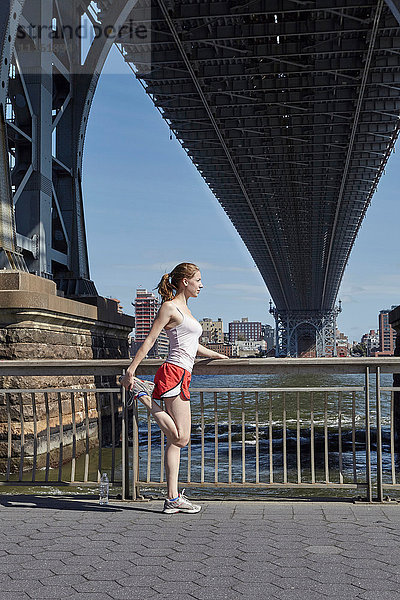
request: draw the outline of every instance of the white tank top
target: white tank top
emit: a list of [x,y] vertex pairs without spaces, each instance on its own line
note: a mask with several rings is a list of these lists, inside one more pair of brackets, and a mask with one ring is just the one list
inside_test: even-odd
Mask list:
[[176,307],[183,317],[183,321],[175,327],[169,330],[165,330],[169,339],[169,353],[166,362],[182,367],[191,373],[198,348],[199,339],[202,334],[202,328],[199,322],[195,319],[184,314]]

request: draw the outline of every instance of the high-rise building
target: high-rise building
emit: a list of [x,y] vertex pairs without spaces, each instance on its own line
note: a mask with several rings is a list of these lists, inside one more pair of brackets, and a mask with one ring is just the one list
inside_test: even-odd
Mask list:
[[[134,347],[136,351],[140,345],[145,339],[150,331],[153,322],[160,306],[159,301],[153,293],[141,288],[137,290],[135,301],[135,334]],[[153,347],[147,356],[164,358],[168,353],[169,342],[165,331],[162,331],[158,337]]]
[[204,318],[199,322],[202,327],[203,331],[200,341],[202,344],[206,344],[210,343],[215,344],[224,344],[223,322],[221,318],[214,322],[211,318]]
[[249,322],[247,318],[242,318],[241,321],[235,320],[229,323],[229,342],[234,343],[237,341],[258,341],[262,340],[262,326],[261,322]]
[[378,316],[379,330],[379,352],[374,355],[385,355],[389,356],[394,355],[394,350],[396,342],[396,331],[392,327],[389,322],[389,312],[395,308],[395,306],[391,306],[393,308],[385,310],[381,310]]
[[137,289],[134,307],[135,305],[135,342],[143,342],[147,336],[158,311],[159,307],[159,302],[153,293],[149,292],[145,289]]
[[267,346],[266,350],[267,352],[271,350],[271,349],[275,347],[275,328],[270,325],[266,324],[262,326],[262,337],[266,342]]

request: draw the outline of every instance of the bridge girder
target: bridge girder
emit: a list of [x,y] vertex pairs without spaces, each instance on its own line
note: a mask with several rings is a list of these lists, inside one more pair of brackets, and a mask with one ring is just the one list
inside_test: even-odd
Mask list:
[[[316,352],[323,355],[327,348],[317,340],[334,337],[335,302],[348,259],[364,217],[399,133],[400,83],[400,30],[394,5],[397,0],[386,3],[382,0],[292,3],[288,0],[216,3],[154,0],[152,19],[152,53],[151,72],[142,74],[142,48],[140,44],[120,44],[125,60],[131,63],[147,92],[225,210],[253,257],[275,302],[279,323],[290,321],[289,331],[299,332],[296,315],[308,313],[310,327],[316,330]],[[288,343],[282,351],[292,353],[294,348]]]

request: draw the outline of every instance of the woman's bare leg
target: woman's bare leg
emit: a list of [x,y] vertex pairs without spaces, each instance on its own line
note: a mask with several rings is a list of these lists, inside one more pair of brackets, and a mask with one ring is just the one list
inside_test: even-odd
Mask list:
[[165,449],[165,469],[167,485],[167,498],[169,499],[178,498],[178,481],[180,461],[180,454],[181,448],[175,445],[167,438],[167,441]]
[[160,428],[167,437],[168,438],[178,438],[178,431],[175,422],[171,416],[164,410],[160,406],[155,400],[151,398],[147,395],[142,395],[139,399],[146,407]]
[[180,454],[181,448],[187,445],[190,439],[191,427],[191,417],[190,402],[185,400],[180,396],[176,396],[178,397],[165,399],[166,408],[169,414],[172,418],[176,426],[178,434],[175,438],[167,436],[167,442],[165,452],[165,466],[167,486],[167,497],[170,499],[178,497],[178,480],[180,460]]
[[145,394],[138,399],[144,404],[168,439],[167,440],[165,451],[165,466],[168,498],[174,498],[178,496],[178,479],[180,460],[180,448],[186,446],[190,438],[191,426],[191,421],[190,402],[182,399],[180,395],[175,397],[165,399],[166,410],[163,410],[156,401]]

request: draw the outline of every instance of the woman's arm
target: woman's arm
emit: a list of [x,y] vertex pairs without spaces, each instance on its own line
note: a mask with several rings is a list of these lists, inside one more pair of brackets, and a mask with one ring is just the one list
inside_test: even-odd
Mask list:
[[153,346],[163,328],[168,324],[171,319],[173,308],[170,303],[163,304],[158,312],[156,317],[153,322],[150,332],[138,350],[133,360],[129,366],[124,376],[121,380],[121,384],[128,390],[132,387],[135,374],[137,368],[140,363],[145,357]]
[[198,344],[198,346],[197,355],[209,358],[224,359],[228,358],[227,356],[216,352],[200,344]]

